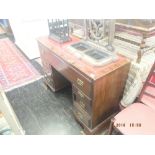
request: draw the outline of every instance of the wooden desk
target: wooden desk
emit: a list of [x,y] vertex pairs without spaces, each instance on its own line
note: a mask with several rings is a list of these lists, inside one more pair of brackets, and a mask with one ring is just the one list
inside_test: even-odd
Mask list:
[[95,133],[98,127],[102,126],[108,118],[118,110],[119,104],[120,99],[121,99],[127,76],[129,69],[130,63],[126,58],[119,56],[118,60],[107,65],[100,67],[94,67],[84,61],[78,59],[75,55],[66,50],[68,49],[65,47],[80,40],[76,38],[72,38],[72,41],[66,43],[60,44],[52,40],[47,37],[42,37],[38,39],[39,48],[44,70],[45,81],[48,86],[54,91],[56,91],[66,86],[69,82],[72,84],[73,100],[73,110],[75,117],[83,126],[86,133],[91,134]]

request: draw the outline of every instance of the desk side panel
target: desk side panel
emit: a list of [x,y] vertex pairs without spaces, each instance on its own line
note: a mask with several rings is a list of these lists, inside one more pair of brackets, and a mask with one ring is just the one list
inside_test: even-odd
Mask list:
[[129,61],[128,63],[127,63],[121,67],[97,80],[94,83],[94,87],[93,106],[93,116],[92,125],[93,127],[100,123],[108,117],[114,113],[119,109],[119,103],[122,97],[126,81],[127,78],[130,65]]

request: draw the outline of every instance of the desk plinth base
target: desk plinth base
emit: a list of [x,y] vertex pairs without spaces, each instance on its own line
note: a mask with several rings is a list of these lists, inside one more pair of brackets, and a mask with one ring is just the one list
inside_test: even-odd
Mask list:
[[96,128],[91,129],[86,126],[81,122],[77,119],[75,115],[74,116],[77,122],[82,126],[83,130],[86,135],[98,135],[102,133],[104,129],[108,128],[106,129],[108,129],[110,124],[110,120],[119,112],[116,112],[110,116],[102,122],[95,127]]
[[49,83],[45,80],[43,81],[46,88],[46,89],[50,89],[52,92],[56,92],[58,90],[55,90],[51,85],[47,84]]

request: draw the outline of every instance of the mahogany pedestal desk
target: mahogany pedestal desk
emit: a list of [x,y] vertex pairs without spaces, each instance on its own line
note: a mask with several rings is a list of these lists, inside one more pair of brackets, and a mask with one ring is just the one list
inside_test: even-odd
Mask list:
[[79,39],[72,37],[72,41],[65,43],[59,43],[52,40],[45,36],[38,38],[38,43],[40,51],[40,54],[43,66],[45,83],[55,92],[65,87],[70,83],[72,84],[73,108],[73,112],[77,121],[82,125],[86,134],[94,134],[96,133],[107,124],[113,114],[118,111],[119,107],[119,103],[122,96],[123,91],[127,77],[129,69],[130,63],[128,59],[124,57],[118,56],[119,57],[116,61],[106,65],[98,67],[93,66],[78,58],[73,54],[69,52],[67,46],[79,41]]

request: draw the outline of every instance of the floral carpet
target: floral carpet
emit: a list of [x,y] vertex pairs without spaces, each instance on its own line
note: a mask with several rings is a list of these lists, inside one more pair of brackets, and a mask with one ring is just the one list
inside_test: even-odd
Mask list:
[[4,38],[6,39],[0,39],[0,84],[2,88],[6,91],[13,89],[26,84],[34,81],[41,78],[41,76],[37,71],[32,65],[28,59],[23,55],[15,45],[15,44],[11,42],[8,38]]

